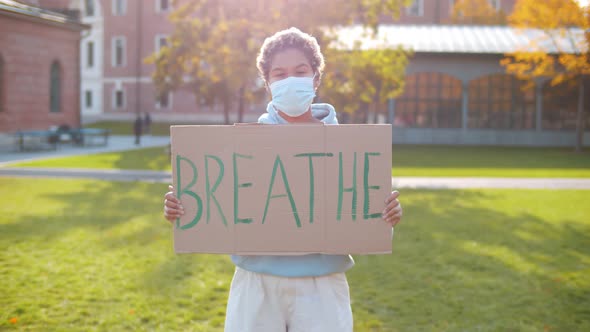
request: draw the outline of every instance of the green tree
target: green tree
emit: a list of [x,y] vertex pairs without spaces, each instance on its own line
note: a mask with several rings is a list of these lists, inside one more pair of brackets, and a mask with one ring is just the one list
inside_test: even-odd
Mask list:
[[590,74],[590,61],[589,44],[590,14],[589,7],[582,8],[575,0],[546,0],[541,2],[532,0],[520,0],[516,3],[513,13],[509,18],[510,25],[524,31],[530,36],[536,35],[526,47],[513,53],[506,54],[501,64],[506,67],[506,71],[521,79],[531,82],[528,86],[532,86],[534,81],[538,79],[550,78],[553,86],[566,82],[576,84],[579,90],[576,123],[576,151],[582,151],[585,118],[584,111],[584,100],[585,82]]
[[[175,30],[160,52],[149,57],[146,61],[157,64],[153,77],[159,95],[174,90],[186,90],[192,92],[199,103],[210,106],[223,105],[225,122],[229,123],[231,110],[237,105],[238,121],[242,121],[243,113],[248,104],[265,96],[265,88],[257,74],[255,58],[264,38],[281,29],[295,26],[315,36],[326,53],[334,39],[328,37],[328,27],[359,22],[378,30],[378,14],[398,16],[401,8],[411,0],[308,0],[290,1],[252,0],[248,1],[232,0],[174,0],[175,11],[169,16]],[[347,57],[328,58],[329,64],[341,60],[348,64],[355,63],[350,57],[354,55],[366,63],[365,56],[360,52],[353,52]],[[348,70],[341,73],[344,80],[353,80],[359,73]],[[362,68],[358,69],[384,71],[381,67],[366,65]],[[390,61],[397,63],[403,54],[399,52]],[[403,72],[398,75],[392,78],[398,81],[403,80]],[[371,86],[355,84],[355,88],[366,88]],[[391,86],[383,83],[384,88]],[[387,62],[381,57],[381,62]],[[382,55],[393,54],[386,52]]]
[[153,77],[157,91],[162,94],[172,90],[187,90],[193,93],[198,103],[208,106],[222,105],[224,114],[225,123],[229,123],[231,107],[237,104],[239,121],[241,121],[244,109],[248,101],[253,100],[260,95],[261,86],[256,81],[256,68],[253,63],[261,40],[268,32],[268,28],[254,19],[256,7],[252,2],[245,2],[251,6],[231,6],[232,1],[188,1],[176,3],[177,9],[168,17],[174,26],[173,34],[169,38],[167,46],[146,60],[157,64]]
[[405,80],[405,70],[407,65],[409,53],[401,48],[390,49],[386,48],[365,50],[361,48],[361,43],[357,42],[351,50],[347,50],[342,47],[330,49],[327,56],[332,60],[327,65],[326,75],[323,81],[322,99],[330,100],[341,113],[347,113],[346,117],[351,117],[356,122],[377,122],[377,116],[386,112],[384,107],[390,98],[394,98],[403,92]]

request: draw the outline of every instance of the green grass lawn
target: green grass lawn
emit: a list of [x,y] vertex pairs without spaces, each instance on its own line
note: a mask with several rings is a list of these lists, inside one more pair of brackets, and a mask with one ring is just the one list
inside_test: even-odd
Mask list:
[[67,157],[55,158],[11,164],[10,167],[15,167],[19,166],[28,167],[71,168],[117,169],[136,169],[159,170],[171,170],[170,160],[166,151],[166,147],[152,147],[133,150],[86,155],[82,155]]
[[478,177],[482,176],[493,177],[550,177],[583,178],[590,177],[590,151],[586,150],[582,153],[575,153],[572,148],[536,148],[514,147],[479,147],[457,146],[394,146],[392,152],[392,175],[397,176],[423,176]]
[[[427,176],[438,177],[442,176],[459,177],[545,177],[586,178],[590,177],[590,155],[588,151],[578,154],[574,153],[571,148],[524,148],[502,147],[419,146],[397,145],[392,147],[392,176]],[[164,148],[148,148],[140,150],[43,160],[16,164],[17,166],[40,167],[106,168],[165,170],[170,170],[170,162]]]
[[[590,207],[587,203],[588,191],[524,190],[404,190],[402,194],[405,216],[394,237],[394,255],[356,256],[356,267],[348,272],[355,320],[355,331],[589,331],[590,324]],[[163,220],[161,209],[166,184],[118,183],[83,180],[40,180],[0,178],[0,283],[0,331],[222,331],[226,300],[233,269],[229,257],[216,255],[174,255],[172,248],[171,226]]]
[[[97,128],[110,129],[112,135],[134,135],[133,122],[102,121],[86,125],[83,127],[92,128]],[[153,122],[151,125],[151,134],[155,136],[169,136],[170,134],[169,127],[174,124],[172,123]]]
[[[91,128],[100,128],[107,129],[111,130],[111,135],[134,135],[133,122],[107,121],[102,121],[98,122],[85,125],[84,127]],[[178,124],[179,123],[157,122],[152,122],[151,127],[151,135],[158,136],[170,136],[170,126]],[[207,124],[205,123],[199,123],[195,122],[193,123],[189,123],[194,125],[201,124]],[[183,124],[189,124],[188,122]]]

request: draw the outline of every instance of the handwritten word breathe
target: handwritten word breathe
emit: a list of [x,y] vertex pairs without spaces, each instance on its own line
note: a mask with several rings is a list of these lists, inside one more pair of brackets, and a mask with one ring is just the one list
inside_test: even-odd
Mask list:
[[[196,204],[196,212],[191,221],[183,225],[179,224],[181,219],[177,219],[176,227],[185,230],[195,227],[203,217],[203,211],[206,211],[206,223],[210,221],[212,210],[211,205],[213,204],[223,223],[227,227],[228,221],[221,204],[216,196],[216,192],[221,184],[226,180],[226,165],[220,157],[206,153],[204,157],[204,180],[205,192],[200,195],[193,190],[199,179],[199,171],[192,159],[176,154],[177,195],[179,199],[185,196],[192,198]],[[301,220],[286,171],[285,164],[278,153],[274,159],[272,171],[264,205],[264,212],[260,223],[265,224],[271,200],[287,197],[295,223],[298,228],[302,227]],[[343,162],[343,152],[338,152],[338,188],[333,191],[338,196],[336,218],[339,222],[342,218],[343,201],[345,192],[351,194],[350,214],[353,221],[357,219],[357,152],[353,153],[352,165]],[[239,166],[248,161],[255,163],[255,156],[233,153],[231,162],[232,170],[229,181],[233,182],[233,224],[250,224],[254,222],[253,218],[241,218],[239,212],[240,190],[255,186],[252,182],[241,182],[239,175]],[[362,181],[363,205],[363,220],[380,218],[381,213],[370,213],[369,190],[380,190],[379,186],[369,184],[370,162],[370,157],[381,156],[377,151],[360,153],[363,157],[363,177]],[[316,202],[314,160],[334,157],[334,153],[302,153],[293,155],[298,158],[307,158],[309,185],[309,224],[314,222],[314,210]],[[352,167],[351,187],[344,187],[344,166]],[[285,193],[279,194],[274,194],[275,183],[281,181],[285,189]],[[184,163],[189,166],[190,174],[183,174],[180,167]],[[214,164],[217,170],[217,175],[213,180],[210,176]],[[182,187],[185,182],[189,178],[188,184]]]

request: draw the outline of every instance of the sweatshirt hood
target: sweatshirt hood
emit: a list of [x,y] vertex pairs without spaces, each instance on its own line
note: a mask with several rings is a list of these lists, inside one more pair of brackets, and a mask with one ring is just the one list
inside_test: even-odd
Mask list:
[[[312,116],[325,124],[338,124],[335,108],[331,105],[326,103],[318,103],[316,104],[312,104],[311,107]],[[258,119],[258,123],[267,124],[289,124],[285,119],[281,117],[273,106],[271,102],[267,106],[266,113],[262,114]]]

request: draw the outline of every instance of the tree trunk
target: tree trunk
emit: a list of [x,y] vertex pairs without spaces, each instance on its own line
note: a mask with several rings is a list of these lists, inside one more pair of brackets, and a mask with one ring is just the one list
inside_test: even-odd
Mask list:
[[373,123],[378,123],[378,121],[380,110],[380,98],[379,98],[381,94],[381,84],[378,84],[377,87],[376,91],[373,97],[373,105],[372,109],[373,113],[372,115],[373,119]]
[[371,120],[374,124],[378,123],[378,113],[379,115],[378,103],[374,101],[373,103],[372,112],[372,116],[371,114],[372,120]]
[[580,79],[579,87],[578,106],[576,124],[576,139],[575,152],[582,152],[583,145],[585,117],[584,116],[584,75]]
[[229,114],[230,112],[230,103],[228,99],[224,99],[223,103],[224,121],[225,124],[228,125],[230,124]]
[[372,123],[378,123],[379,119],[380,109],[379,98],[379,94],[376,94],[373,99],[373,108],[372,106],[373,116],[372,114],[373,119]]
[[238,95],[238,123],[242,123],[243,122],[243,118],[245,106],[244,94],[245,90],[244,86],[242,85],[239,90]]

